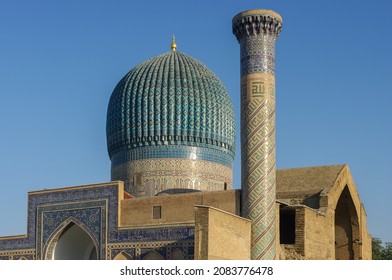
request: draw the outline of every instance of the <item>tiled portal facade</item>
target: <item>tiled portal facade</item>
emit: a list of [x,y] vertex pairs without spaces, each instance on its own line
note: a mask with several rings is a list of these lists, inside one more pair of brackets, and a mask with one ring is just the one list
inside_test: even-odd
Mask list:
[[28,232],[25,236],[10,237],[0,238],[0,259],[52,259],[53,248],[60,235],[69,224],[73,223],[79,226],[88,233],[96,246],[98,259],[113,259],[121,252],[125,252],[131,259],[143,259],[148,252],[157,251],[165,258],[170,258],[172,252],[180,250],[185,259],[193,259],[193,244],[194,228],[187,226],[177,226],[152,228],[120,229],[119,224],[119,202],[124,197],[123,186],[122,182],[111,182],[112,183],[76,187],[46,191],[42,191],[29,193]]

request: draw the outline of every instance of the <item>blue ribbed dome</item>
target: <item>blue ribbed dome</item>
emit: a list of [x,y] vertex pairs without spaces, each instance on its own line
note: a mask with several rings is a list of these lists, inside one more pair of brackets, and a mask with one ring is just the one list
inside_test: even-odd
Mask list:
[[111,158],[116,153],[123,150],[132,150],[139,147],[170,145],[177,145],[193,146],[216,149],[226,153],[233,158],[235,150],[235,117],[232,103],[221,81],[202,63],[187,55],[176,51],[170,51],[141,63],[124,76],[116,86],[111,96],[108,108],[107,119],[107,139],[108,151]]

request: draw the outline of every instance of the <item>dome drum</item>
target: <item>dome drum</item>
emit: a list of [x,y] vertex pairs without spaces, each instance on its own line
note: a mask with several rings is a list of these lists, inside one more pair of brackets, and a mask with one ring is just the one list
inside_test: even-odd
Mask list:
[[151,159],[147,159],[130,161],[122,163],[116,165],[112,165],[112,180],[123,180],[127,191],[135,197],[154,196],[160,192],[175,189],[190,189],[200,191],[213,191],[228,190],[232,189],[232,168],[224,165],[208,161],[190,159],[170,158],[164,158],[158,159],[155,158]]

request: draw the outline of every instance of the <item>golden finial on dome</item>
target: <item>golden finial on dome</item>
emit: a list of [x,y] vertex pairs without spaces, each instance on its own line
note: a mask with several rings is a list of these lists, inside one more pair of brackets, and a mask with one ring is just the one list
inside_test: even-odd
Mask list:
[[177,46],[175,42],[175,37],[176,36],[172,35],[172,39],[171,48],[172,51],[176,51]]

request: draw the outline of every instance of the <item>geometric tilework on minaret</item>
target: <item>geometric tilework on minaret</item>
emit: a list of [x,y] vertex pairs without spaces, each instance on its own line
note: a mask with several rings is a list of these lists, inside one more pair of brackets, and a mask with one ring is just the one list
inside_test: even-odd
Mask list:
[[275,143],[275,78],[274,73],[275,51],[275,42],[281,30],[282,22],[281,16],[274,11],[266,10],[251,10],[240,13],[233,18],[233,32],[240,45],[240,56],[241,78],[240,82],[241,96],[241,150],[242,154],[241,165],[243,201],[242,215],[252,221],[251,232],[251,259],[275,259],[276,255],[275,203],[276,197],[276,166]]

